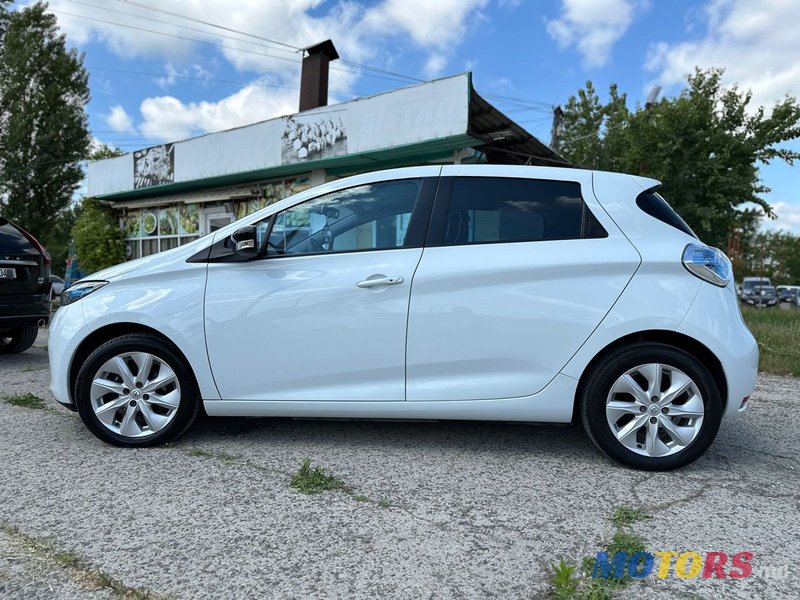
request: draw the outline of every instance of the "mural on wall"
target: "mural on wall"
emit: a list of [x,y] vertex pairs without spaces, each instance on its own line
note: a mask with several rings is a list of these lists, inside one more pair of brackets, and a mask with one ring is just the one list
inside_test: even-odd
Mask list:
[[197,204],[184,204],[130,211],[123,219],[124,238],[145,238],[153,236],[193,236],[199,234],[199,213]]
[[284,127],[281,140],[281,164],[288,164],[312,160],[317,160],[347,154],[347,133],[341,117],[326,115],[312,115],[306,116],[297,115],[284,117]]
[[174,182],[174,144],[167,144],[159,146],[151,147],[134,152],[134,189]]
[[237,202],[235,206],[235,213],[236,219],[242,218],[285,198],[310,188],[311,184],[310,177],[304,176],[295,178],[270,182],[259,185],[261,192],[260,198]]

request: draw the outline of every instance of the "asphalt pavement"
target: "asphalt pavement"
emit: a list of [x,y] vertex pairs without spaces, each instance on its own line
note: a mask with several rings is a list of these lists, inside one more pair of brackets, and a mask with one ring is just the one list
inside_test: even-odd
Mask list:
[[[0,598],[448,598],[547,598],[551,591],[551,565],[561,559],[574,564],[600,550],[616,532],[610,516],[620,507],[639,508],[653,517],[630,525],[652,551],[753,552],[753,575],[739,579],[648,577],[618,591],[621,598],[800,598],[800,379],[761,375],[748,412],[737,420],[725,422],[712,449],[693,465],[677,472],[653,474],[626,469],[606,459],[580,430],[564,426],[462,422],[372,422],[275,419],[204,419],[176,444],[154,449],[119,449],[104,444],[87,432],[77,415],[58,406],[49,394],[45,331],[33,349],[19,356],[0,356]],[[305,457],[345,482],[350,489],[307,496],[290,487],[289,482]],[[45,408],[14,405],[2,399],[30,393],[45,400]]]

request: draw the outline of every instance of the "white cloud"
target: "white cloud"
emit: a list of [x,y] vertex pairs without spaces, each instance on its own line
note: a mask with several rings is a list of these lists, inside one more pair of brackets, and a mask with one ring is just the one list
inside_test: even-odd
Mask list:
[[118,132],[131,132],[134,127],[132,119],[121,105],[116,105],[111,108],[110,112],[106,117],[106,122],[111,129]]
[[637,9],[644,4],[641,0],[561,0],[561,15],[556,19],[546,21],[547,32],[562,48],[575,46],[582,56],[585,67],[600,67],[607,63],[613,46],[625,33],[631,25]]
[[278,116],[296,112],[297,95],[295,91],[275,90],[259,82],[254,82],[235,93],[217,102],[202,101],[185,103],[172,96],[163,96],[148,98],[142,101],[140,108],[143,119],[139,129],[147,138],[160,139],[179,139],[188,137],[194,134],[221,130],[244,125]]
[[762,228],[772,230],[784,230],[796,234],[800,234],[800,205],[782,201],[772,203],[772,207],[778,219],[770,219],[764,218],[761,222]]
[[439,53],[434,53],[430,55],[425,64],[424,69],[426,76],[432,78],[440,75],[446,66],[447,64],[447,58],[443,55]]
[[792,0],[712,0],[705,6],[706,34],[701,38],[677,43],[658,43],[651,48],[645,68],[657,74],[655,83],[666,85],[681,83],[698,66],[703,68],[721,67],[725,69],[724,82],[736,83],[743,88],[752,90],[755,104],[769,105],[779,100],[786,94],[800,95],[800,38],[794,25],[800,21],[800,2]]

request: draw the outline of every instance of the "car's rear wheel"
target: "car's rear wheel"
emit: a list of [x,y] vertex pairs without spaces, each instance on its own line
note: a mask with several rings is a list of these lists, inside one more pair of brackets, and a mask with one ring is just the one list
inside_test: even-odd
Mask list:
[[0,354],[9,354],[20,353],[30,348],[34,343],[38,334],[38,326],[34,325],[30,325],[13,329],[6,332],[0,332]]
[[600,361],[587,375],[580,398],[580,410],[584,428],[598,447],[618,462],[643,470],[671,470],[691,463],[704,453],[715,439],[722,416],[722,399],[717,385],[708,369],[693,356],[675,347],[658,343],[644,343],[619,349]]
[[130,334],[113,339],[103,344],[90,355],[79,371],[76,386],[76,404],[80,416],[90,431],[102,440],[121,446],[152,446],[176,439],[188,429],[197,417],[201,403],[194,378],[184,359],[174,347],[155,336],[144,334]]

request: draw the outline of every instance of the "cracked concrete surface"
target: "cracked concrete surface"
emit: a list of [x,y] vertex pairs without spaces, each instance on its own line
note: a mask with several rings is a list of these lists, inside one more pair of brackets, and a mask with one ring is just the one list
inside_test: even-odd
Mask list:
[[[608,517],[621,505],[646,508],[655,518],[634,524],[631,529],[645,538],[650,551],[754,551],[753,576],[740,580],[649,579],[620,590],[619,597],[638,598],[795,598],[800,597],[800,480],[798,473],[800,380],[762,375],[747,414],[723,425],[717,441],[705,457],[680,472],[651,474],[626,469],[604,459],[581,431],[566,427],[470,422],[404,423],[259,419],[205,419],[172,447],[128,450],[109,447],[88,434],[77,416],[57,406],[50,398],[44,339],[21,356],[0,357],[0,397],[28,391],[48,400],[53,409],[44,411],[0,404],[0,522],[72,552],[131,587],[144,587],[174,598],[394,597],[399,598],[545,598],[549,592],[549,565],[561,558],[576,562],[600,549],[615,531]],[[0,589],[5,597],[57,598],[58,570],[39,577],[25,561],[8,562],[12,541],[0,537]],[[307,456],[372,500],[360,503],[344,492],[305,496],[289,488],[289,478]],[[378,506],[381,497],[393,503],[389,509]]]

